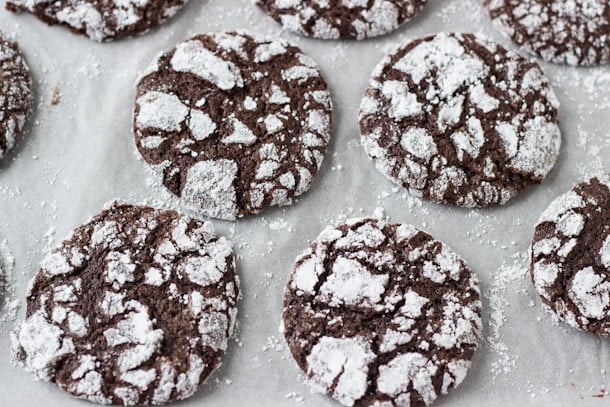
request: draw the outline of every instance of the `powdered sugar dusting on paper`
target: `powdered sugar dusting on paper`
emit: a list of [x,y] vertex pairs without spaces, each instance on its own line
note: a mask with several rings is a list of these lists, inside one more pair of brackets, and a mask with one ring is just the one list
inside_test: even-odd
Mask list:
[[19,300],[15,299],[14,275],[15,259],[8,245],[8,241],[5,239],[0,241],[0,323],[15,320],[20,306]]
[[502,264],[494,275],[493,282],[488,292],[484,294],[487,298],[489,302],[489,318],[490,332],[487,338],[490,347],[494,353],[494,357],[491,363],[491,371],[494,381],[500,375],[505,375],[510,373],[516,369],[519,356],[507,345],[503,337],[505,327],[509,317],[507,307],[509,304],[506,298],[509,290],[514,290],[518,282],[525,281],[527,274],[527,266],[525,256],[518,253],[513,258],[512,262]]

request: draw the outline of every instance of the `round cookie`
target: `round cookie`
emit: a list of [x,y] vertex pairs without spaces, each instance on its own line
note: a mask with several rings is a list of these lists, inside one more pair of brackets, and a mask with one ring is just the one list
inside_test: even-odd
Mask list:
[[387,56],[376,68],[361,103],[359,116],[363,147],[382,173],[417,196],[436,202],[466,207],[481,207],[505,203],[518,192],[541,181],[552,168],[558,156],[561,142],[558,120],[558,101],[539,65],[480,36],[472,34],[442,33],[409,41]]
[[574,327],[606,337],[610,337],[610,176],[602,175],[576,185],[572,190],[553,201],[542,215],[535,228],[531,249],[531,277],[544,305],[549,308],[562,320]]
[[373,219],[350,220],[344,225],[324,230],[305,252],[298,257],[286,289],[283,314],[284,334],[292,355],[315,389],[327,393],[344,405],[373,406],[428,406],[440,395],[459,385],[466,375],[481,335],[481,304],[477,278],[460,258],[446,246],[429,235],[409,225],[391,224]]
[[259,38],[244,32],[219,32],[194,37],[177,45],[174,49],[159,56],[138,83],[134,120],[134,133],[138,150],[167,189],[179,198],[184,209],[194,214],[229,220],[260,212],[267,207],[289,205],[295,197],[307,191],[322,162],[329,142],[331,123],[331,98],[314,60],[301,53],[298,48],[283,41]]
[[12,12],[28,12],[49,25],[60,25],[68,27],[72,32],[84,35],[95,41],[104,42],[145,33],[164,22],[178,13],[188,0],[153,0],[133,1],[111,0],[8,0],[5,7]]
[[540,56],[547,61],[561,64],[576,65],[586,65],[607,64],[610,60],[610,3],[606,0],[484,0],[483,2],[495,24],[499,27],[517,43],[529,51]]
[[288,30],[306,36],[322,39],[328,39],[349,38],[358,40],[387,34],[413,18],[425,5],[428,0],[332,0],[328,1],[308,0],[256,0],[256,4],[266,13]]
[[7,39],[0,32],[0,159],[2,159],[10,149],[14,146],[16,138],[22,133],[30,108],[32,95],[31,88],[31,79],[28,67],[22,56],[17,44]]
[[18,327],[13,336],[15,358],[40,379],[53,382],[73,396],[102,404],[142,405],[161,404],[191,396],[218,366],[234,329],[239,286],[231,244],[224,237],[216,237],[211,224],[194,220],[171,211],[162,211],[116,202],[76,230],[44,259],[28,290],[26,318]]

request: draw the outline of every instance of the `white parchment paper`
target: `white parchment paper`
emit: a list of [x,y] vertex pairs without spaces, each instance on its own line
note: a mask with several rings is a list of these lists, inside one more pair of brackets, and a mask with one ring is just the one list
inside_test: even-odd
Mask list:
[[[542,64],[555,87],[561,102],[563,145],[560,160],[544,183],[521,194],[504,207],[474,211],[442,206],[411,198],[377,171],[360,146],[357,113],[360,98],[375,65],[385,53],[406,39],[441,31],[483,32],[510,48],[515,47],[492,26],[478,0],[431,0],[423,13],[392,35],[361,42],[311,40],[285,32],[247,0],[192,0],[178,17],[146,36],[102,45],[58,27],[49,28],[30,15],[15,15],[0,9],[0,29],[18,39],[32,70],[37,106],[16,149],[0,165],[0,253],[11,263],[8,301],[14,304],[3,311],[0,326],[0,406],[72,406],[89,404],[69,397],[53,385],[34,381],[31,375],[10,363],[9,334],[14,325],[10,313],[18,304],[17,316],[23,316],[26,288],[44,254],[74,228],[115,198],[161,207],[168,206],[162,191],[152,187],[145,165],[137,156],[131,132],[131,116],[136,78],[156,54],[197,33],[241,28],[292,40],[319,63],[332,92],[335,107],[333,140],[325,162],[312,188],[297,204],[233,224],[213,220],[218,231],[229,236],[235,243],[244,297],[240,304],[239,331],[220,369],[193,398],[175,405],[194,406],[338,406],[327,396],[310,394],[278,331],[284,285],[295,258],[326,225],[351,217],[376,214],[388,217],[390,221],[412,223],[453,247],[479,275],[484,297],[484,339],[466,381],[449,395],[438,400],[437,406],[600,406],[609,404],[610,398],[602,396],[610,384],[605,369],[610,368],[610,342],[565,326],[543,311],[527,274],[527,250],[537,217],[554,198],[582,179],[601,171],[610,163],[610,68],[572,68]],[[50,104],[55,91],[61,95],[59,105]]]

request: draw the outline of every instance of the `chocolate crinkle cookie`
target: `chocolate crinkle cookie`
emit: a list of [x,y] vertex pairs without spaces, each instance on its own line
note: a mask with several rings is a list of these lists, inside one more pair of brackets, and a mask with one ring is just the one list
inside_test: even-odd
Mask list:
[[72,32],[85,35],[93,40],[100,42],[111,41],[125,37],[143,34],[174,16],[189,0],[140,0],[136,1],[112,0],[8,0],[6,4],[7,9],[14,12],[28,12],[50,25],[62,25],[68,27]]
[[162,211],[116,202],[76,230],[44,259],[28,290],[26,316],[13,333],[14,357],[39,379],[52,382],[71,395],[97,403],[130,405],[161,404],[191,396],[213,371],[218,367],[234,328],[239,287],[231,243],[224,238],[215,236],[211,224],[197,221],[170,211]]
[[543,303],[562,320],[576,328],[606,337],[610,337],[610,175],[601,175],[579,184],[570,191],[553,201],[545,211],[536,225],[531,250],[531,277]]
[[484,0],[483,2],[495,24],[497,25],[518,44],[527,50],[542,57],[544,60],[560,64],[577,65],[589,65],[606,64],[610,62],[610,2],[606,0]]
[[361,103],[359,116],[363,147],[381,172],[414,195],[436,202],[468,207],[481,207],[505,203],[518,192],[541,181],[552,168],[559,154],[561,139],[558,124],[558,101],[539,65],[479,35],[468,34],[442,33],[409,41],[388,55],[376,68]]
[[322,39],[350,38],[359,40],[387,34],[410,20],[423,9],[428,0],[327,0],[323,1],[315,0],[256,0],[256,4],[266,13],[288,30],[306,36]]
[[0,159],[2,159],[10,149],[14,146],[16,139],[22,132],[31,107],[32,102],[31,79],[29,69],[16,43],[9,40],[0,32]]
[[307,191],[321,165],[329,142],[331,123],[331,101],[329,93],[315,62],[296,47],[284,41],[260,38],[244,32],[220,32],[196,36],[177,45],[174,49],[159,56],[138,82],[133,126],[137,148],[165,187],[180,199],[183,208],[193,214],[231,220],[260,212],[268,207],[290,205],[297,196]]
[[283,331],[291,353],[315,390],[327,393],[345,406],[428,406],[439,396],[458,386],[465,378],[481,336],[481,303],[477,277],[458,256],[446,246],[429,235],[409,225],[390,224],[374,219],[361,219],[324,230],[305,252],[298,257],[286,289],[283,314]]

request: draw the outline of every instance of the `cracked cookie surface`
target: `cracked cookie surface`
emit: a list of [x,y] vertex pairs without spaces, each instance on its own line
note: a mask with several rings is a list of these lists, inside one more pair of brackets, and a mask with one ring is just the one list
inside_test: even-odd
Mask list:
[[460,258],[444,244],[410,225],[390,224],[374,219],[361,219],[324,230],[305,252],[298,257],[286,289],[283,314],[283,331],[292,355],[315,389],[327,393],[344,405],[375,406],[428,406],[440,395],[459,385],[466,375],[481,335],[481,304],[477,278]]
[[548,62],[572,65],[589,65],[606,64],[610,62],[610,3],[606,0],[484,0],[483,3],[495,24],[515,42],[530,52],[538,55]]
[[267,207],[290,205],[297,196],[308,190],[321,165],[329,142],[332,110],[330,95],[315,62],[296,47],[284,41],[260,38],[244,32],[220,32],[196,36],[178,45],[172,50],[159,56],[139,81],[134,116],[134,132],[138,150],[167,189],[179,198],[184,208],[194,214],[230,220],[261,212]]
[[579,184],[553,201],[541,216],[535,228],[531,249],[531,277],[543,303],[561,319],[576,328],[610,338],[610,176],[602,175]]
[[395,30],[401,25],[410,20],[422,10],[428,0],[280,0],[256,0],[256,4],[266,13],[288,30],[306,36],[322,39],[354,38],[359,40],[387,34]]
[[6,4],[7,9],[14,12],[29,12],[42,21],[50,25],[61,25],[67,27],[73,32],[84,35],[98,42],[110,41],[130,36],[143,34],[174,16],[185,5],[188,0],[8,0]]
[[436,202],[466,207],[481,207],[505,203],[518,192],[541,181],[552,168],[558,156],[561,142],[558,120],[558,101],[539,65],[483,37],[472,34],[439,33],[435,35],[409,41],[384,58],[376,68],[361,103],[359,116],[363,147],[382,173],[414,195]]
[[39,379],[52,382],[71,395],[97,403],[131,405],[160,404],[190,397],[219,365],[234,328],[239,287],[232,248],[229,240],[215,235],[211,224],[200,222],[173,212],[115,202],[76,230],[42,261],[41,268],[30,284],[27,296],[26,319],[19,324],[13,335],[15,359],[20,362]]
[[9,40],[0,32],[0,160],[4,157],[9,150],[13,148],[16,140],[22,132],[32,104],[31,78],[29,69],[16,43]]

